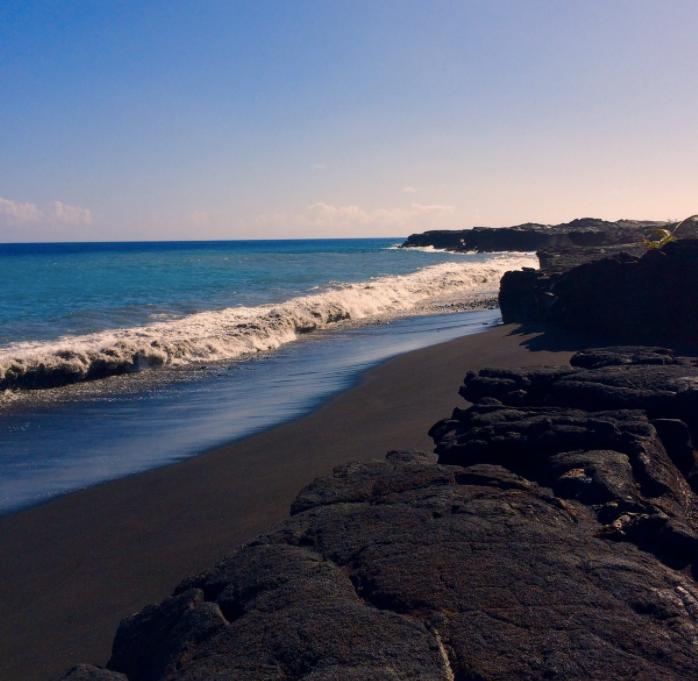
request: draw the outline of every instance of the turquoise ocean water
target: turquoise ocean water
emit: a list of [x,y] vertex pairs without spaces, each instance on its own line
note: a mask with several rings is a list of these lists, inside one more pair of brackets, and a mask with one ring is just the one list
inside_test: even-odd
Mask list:
[[349,385],[362,370],[392,355],[482,329],[498,319],[497,311],[470,311],[473,304],[495,296],[500,275],[508,269],[535,264],[535,258],[521,254],[458,254],[395,248],[397,239],[341,240],[0,245],[0,512],[6,512],[88,485],[168,463],[304,413],[327,396]]

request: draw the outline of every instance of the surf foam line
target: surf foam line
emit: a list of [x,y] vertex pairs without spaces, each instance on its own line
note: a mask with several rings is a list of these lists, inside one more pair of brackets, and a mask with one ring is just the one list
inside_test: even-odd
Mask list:
[[413,252],[432,253],[447,253],[453,255],[461,255],[466,256],[471,255],[481,255],[482,252],[475,250],[466,251],[458,250],[459,251],[442,248],[437,248],[431,245],[423,246],[403,246],[400,244],[396,244],[391,246],[386,247],[385,250],[401,250]]
[[539,266],[534,254],[500,254],[483,263],[451,262],[426,267],[412,274],[385,276],[358,283],[337,285],[319,293],[293,298],[285,302],[254,307],[232,307],[220,310],[199,312],[179,319],[154,323],[144,326],[105,331],[81,336],[66,336],[50,342],[18,342],[0,348],[0,390],[49,388],[152,368],[236,359],[262,352],[271,351],[312,331],[331,328],[342,322],[366,322],[377,319],[388,319],[426,311],[430,303],[473,300],[485,293],[496,293],[502,275],[508,270]]

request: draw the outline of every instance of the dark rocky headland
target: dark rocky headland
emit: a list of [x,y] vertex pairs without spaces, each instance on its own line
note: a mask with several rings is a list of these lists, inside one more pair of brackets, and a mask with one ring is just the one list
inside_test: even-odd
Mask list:
[[674,227],[677,223],[652,221],[622,220],[612,222],[594,218],[579,218],[567,223],[548,225],[537,223],[529,223],[508,227],[476,227],[460,230],[435,230],[409,235],[402,247],[429,247],[457,251],[477,251],[482,252],[515,251],[531,252],[552,249],[559,251],[566,249],[632,247],[654,237],[657,229]]
[[[169,598],[122,621],[106,668],[79,665],[63,678],[73,681],[257,680],[352,681],[424,680],[473,681],[520,679],[695,679],[698,675],[698,477],[695,454],[698,431],[698,373],[695,286],[698,270],[698,241],[684,239],[647,251],[644,231],[627,254],[588,252],[619,244],[548,244],[552,265],[505,276],[499,300],[506,320],[560,325],[624,339],[625,345],[595,347],[576,353],[568,365],[526,370],[483,369],[467,374],[460,391],[465,402],[430,430],[436,453],[395,451],[372,463],[347,463],[301,490],[284,524],[238,549],[210,571],[184,580]],[[560,267],[565,249],[584,249]],[[655,223],[631,223],[640,230]]]
[[[499,303],[504,323],[540,324],[549,323],[623,343],[656,343],[695,348],[698,340],[698,217],[694,216],[679,223],[626,220],[610,222],[592,218],[583,218],[555,226],[529,224],[500,228],[477,227],[458,231],[434,231],[411,235],[402,247],[429,246],[457,251],[536,251],[541,268],[506,273],[501,282]],[[676,237],[660,248],[647,248],[662,228]]]

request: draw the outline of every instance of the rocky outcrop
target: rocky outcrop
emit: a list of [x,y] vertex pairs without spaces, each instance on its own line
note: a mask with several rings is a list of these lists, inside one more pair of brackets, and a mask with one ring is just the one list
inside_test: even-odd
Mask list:
[[698,577],[698,497],[698,471],[693,443],[698,439],[698,360],[675,356],[671,351],[660,348],[615,347],[582,352],[573,357],[571,368],[525,371],[484,370],[467,376],[460,393],[475,404],[468,410],[456,410],[451,418],[436,424],[432,430],[441,463],[468,465],[484,462],[500,464],[521,475],[550,487],[558,498],[578,500],[593,509],[607,536],[633,542],[676,569],[686,569]]
[[[605,337],[617,342],[657,343],[694,348],[698,345],[698,252],[698,216],[693,216],[679,223],[622,220],[615,222],[584,218],[553,226],[532,223],[506,228],[475,227],[469,230],[427,232],[410,236],[402,247],[429,246],[458,251],[536,251],[540,262],[538,271],[530,268],[506,273],[500,283],[499,303],[504,323],[551,323],[598,337]],[[654,239],[659,228],[674,230],[678,241],[673,241],[658,249],[648,248],[647,242]]]
[[63,677],[64,681],[128,681],[127,677],[123,674],[96,667],[97,666],[81,664],[74,667]]
[[659,250],[648,250],[641,258],[622,253],[609,258],[583,264],[564,272],[527,270],[506,273],[501,282],[499,300],[504,322],[552,322],[571,329],[608,336],[623,341],[657,343],[695,347],[698,342],[698,298],[695,293],[698,288],[698,240],[685,239],[669,243]]
[[[383,462],[345,464],[302,490],[293,505],[290,518],[277,529],[238,550],[209,572],[183,581],[170,598],[123,621],[117,632],[108,668],[132,681],[223,679],[328,681],[332,679],[368,680],[649,679],[694,679],[698,673],[698,591],[694,439],[698,430],[698,364],[664,349],[624,347],[593,349],[576,355],[571,366],[523,371],[484,370],[467,375],[460,393],[473,404],[432,427],[437,455],[391,451]],[[118,679],[119,675],[69,678]]]
[[653,237],[658,228],[672,227],[673,223],[650,221],[621,220],[613,222],[592,218],[580,218],[567,223],[555,225],[545,225],[537,223],[528,223],[511,227],[475,227],[463,230],[437,230],[409,235],[402,247],[430,247],[458,251],[520,251],[529,252],[545,250],[558,252],[563,250],[572,251],[575,257],[588,259],[598,257],[599,253],[605,253],[607,248],[633,244],[640,244]]

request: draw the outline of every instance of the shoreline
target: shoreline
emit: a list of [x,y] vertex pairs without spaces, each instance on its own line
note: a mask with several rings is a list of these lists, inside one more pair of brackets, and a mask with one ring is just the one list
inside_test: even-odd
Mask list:
[[[510,324],[398,355],[362,373],[355,384],[333,396],[303,416],[179,462],[68,494],[0,518],[0,549],[7,558],[0,568],[2,597],[7,613],[1,626],[0,656],[2,677],[30,680],[58,674],[77,661],[105,662],[116,626],[122,617],[167,595],[180,578],[209,567],[237,546],[285,519],[291,501],[303,486],[345,461],[380,459],[388,449],[409,448],[432,450],[427,429],[461,403],[456,391],[467,370],[486,366],[517,367],[566,362],[574,349],[584,345],[572,336],[553,332],[520,334]],[[41,675],[31,675],[39,667]]]
[[[191,368],[182,380],[165,370],[56,388],[64,394],[57,399],[40,391],[25,403],[1,413],[5,435],[0,433],[0,448],[12,454],[0,466],[0,517],[25,510],[70,493],[165,466],[211,451],[306,415],[342,391],[354,386],[366,371],[402,353],[483,331],[502,322],[497,308],[478,308],[397,318],[389,322],[327,330],[297,340],[281,352],[269,352],[223,368],[212,366],[205,373]],[[52,442],[53,452],[45,452],[46,439]],[[33,461],[41,464],[38,470],[32,468]]]
[[255,295],[255,289],[235,298],[235,304],[211,308],[204,306],[182,314],[167,312],[164,320],[135,315],[130,322],[88,327],[80,334],[70,329],[51,329],[48,339],[34,340],[36,334],[21,330],[16,340],[0,348],[0,390],[53,388],[131,373],[150,367],[174,367],[197,362],[234,361],[262,351],[275,350],[309,332],[335,328],[348,319],[356,322],[418,314],[421,306],[452,301],[467,293],[467,298],[476,300],[483,294],[489,296],[498,289],[500,280],[506,271],[539,264],[538,258],[531,254],[505,252],[480,256],[476,262],[460,262],[458,257],[414,267],[414,262],[399,260],[399,267],[382,266],[378,274],[363,273],[363,279],[348,273],[344,278],[277,294],[278,300],[267,300],[269,293]]

